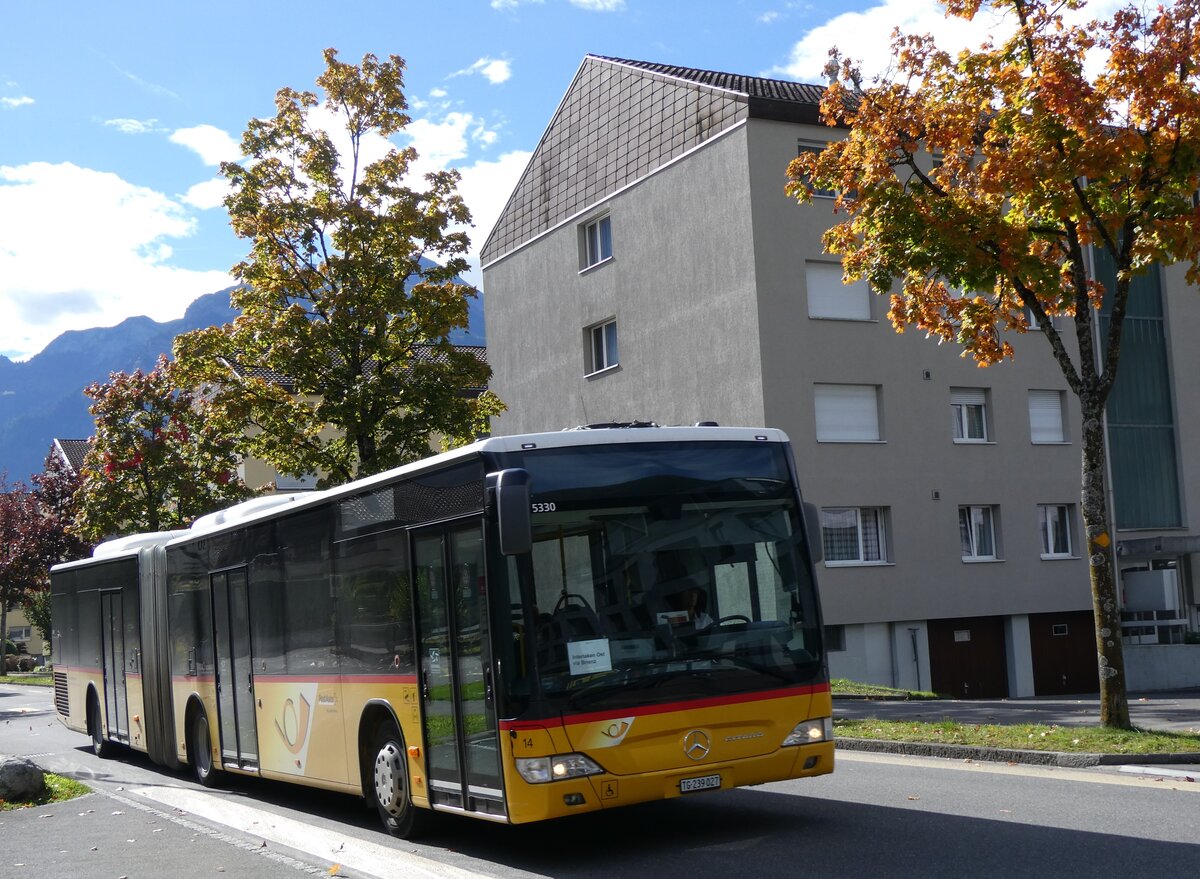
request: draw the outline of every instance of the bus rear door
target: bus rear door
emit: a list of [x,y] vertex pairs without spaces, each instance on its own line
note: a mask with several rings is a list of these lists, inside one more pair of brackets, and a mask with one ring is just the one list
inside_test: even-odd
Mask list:
[[123,597],[120,589],[100,592],[100,603],[101,641],[104,700],[108,738],[123,742],[129,742],[128,712],[125,671],[126,659],[125,631],[123,609]]

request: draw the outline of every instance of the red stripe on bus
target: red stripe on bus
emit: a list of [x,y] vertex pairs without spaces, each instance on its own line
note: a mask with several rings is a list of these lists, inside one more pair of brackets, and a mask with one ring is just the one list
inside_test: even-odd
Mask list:
[[[715,697],[628,708],[577,714],[561,715],[562,724],[574,724],[595,722],[633,716],[646,716],[688,710],[724,706],[798,696],[809,696],[830,692],[830,684],[809,685],[729,696]],[[500,730],[513,730],[545,728],[548,722],[558,726],[558,719],[548,718],[538,721],[500,721]]]

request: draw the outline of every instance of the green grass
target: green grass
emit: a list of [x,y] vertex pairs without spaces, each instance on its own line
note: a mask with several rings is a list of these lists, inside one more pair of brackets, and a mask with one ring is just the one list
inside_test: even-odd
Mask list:
[[76,780],[48,773],[45,776],[46,791],[42,796],[33,800],[23,801],[8,801],[0,800],[0,811],[8,811],[17,809],[42,806],[75,798],[90,792],[90,788]]
[[849,695],[869,697],[897,697],[909,699],[934,699],[939,698],[935,693],[924,691],[916,691],[893,688],[880,685],[860,683],[846,679],[835,678],[830,681],[833,695]]
[[837,718],[834,722],[836,736],[906,742],[934,743],[1010,749],[1112,754],[1200,753],[1200,735],[1140,730],[1117,730],[1093,726],[1067,726],[1024,724],[1006,725],[988,725],[965,724],[948,720],[934,723],[906,721],[887,721],[869,718],[855,720]]
[[51,675],[35,673],[23,673],[9,672],[8,674],[0,677],[0,683],[19,685],[40,686],[53,686],[53,679]]

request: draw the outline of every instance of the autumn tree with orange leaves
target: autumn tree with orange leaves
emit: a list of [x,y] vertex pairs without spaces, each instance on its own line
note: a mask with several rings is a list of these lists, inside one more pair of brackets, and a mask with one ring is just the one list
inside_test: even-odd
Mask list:
[[[826,123],[846,130],[821,153],[801,156],[789,166],[788,194],[807,203],[817,189],[838,189],[836,224],[823,236],[826,250],[842,255],[847,280],[865,279],[877,293],[891,295],[890,317],[899,332],[912,325],[939,341],[953,341],[983,367],[1014,356],[1007,334],[1027,332],[1026,310],[1033,315],[1080,407],[1082,418],[1082,504],[1096,626],[1102,724],[1112,727],[1130,726],[1109,510],[1106,503],[1105,404],[1117,375],[1130,283],[1160,263],[1184,262],[1189,283],[1199,282],[1200,217],[1192,199],[1200,178],[1200,0],[1183,0],[1164,7],[1128,6],[1104,21],[1087,20],[1081,0],[989,0],[986,11],[1004,20],[994,31],[1012,35],[954,55],[939,49],[931,37],[894,35],[890,71],[867,81],[854,61],[832,51],[822,111]],[[981,13],[982,0],[947,0],[946,15],[972,19]],[[1092,272],[1093,256],[1114,265],[1116,282],[1110,290]]]

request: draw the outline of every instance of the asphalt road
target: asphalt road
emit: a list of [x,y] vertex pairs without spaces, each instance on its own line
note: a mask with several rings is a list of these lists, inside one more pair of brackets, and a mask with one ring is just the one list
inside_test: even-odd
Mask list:
[[134,755],[104,762],[91,755],[86,738],[66,730],[55,718],[46,692],[0,685],[0,753],[35,754],[43,766],[89,779],[97,793],[53,807],[0,814],[0,877],[156,877],[337,875],[355,877],[519,877],[699,879],[710,877],[1032,877],[1118,873],[1124,877],[1194,877],[1200,864],[1200,784],[1176,777],[1101,769],[1053,769],[839,752],[835,775],[674,800],[519,828],[448,818],[422,843],[393,840],[377,829],[376,819],[353,798],[253,780],[239,780],[226,790],[211,793]]

